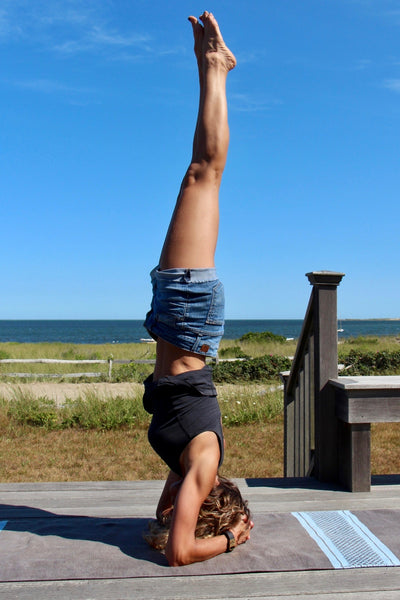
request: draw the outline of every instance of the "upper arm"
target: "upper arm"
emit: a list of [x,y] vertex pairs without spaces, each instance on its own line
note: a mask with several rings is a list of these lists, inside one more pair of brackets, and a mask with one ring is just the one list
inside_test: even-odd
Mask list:
[[219,445],[215,434],[208,432],[197,437],[189,444],[186,458],[189,466],[176,498],[166,551],[166,555],[170,564],[186,564],[210,557],[201,554],[196,546],[195,531],[201,506],[213,487],[217,473],[219,458]]

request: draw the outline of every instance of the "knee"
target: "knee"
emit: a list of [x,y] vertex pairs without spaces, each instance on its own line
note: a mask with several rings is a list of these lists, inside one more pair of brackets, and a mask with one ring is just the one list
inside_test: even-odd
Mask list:
[[202,182],[215,185],[219,185],[221,181],[223,172],[223,168],[217,163],[213,161],[202,160],[201,162],[192,162],[188,169],[185,179],[188,185]]

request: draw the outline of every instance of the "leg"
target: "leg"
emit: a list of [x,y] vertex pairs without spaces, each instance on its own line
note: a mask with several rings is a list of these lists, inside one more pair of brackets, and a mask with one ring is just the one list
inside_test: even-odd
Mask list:
[[193,17],[189,17],[193,27],[195,43],[195,52],[198,64],[200,87],[199,111],[193,145],[193,151],[191,163],[183,180],[160,259],[160,268],[205,268],[214,266],[214,255],[217,241],[219,220],[218,195],[229,144],[229,132],[227,114],[226,89],[227,72],[237,64],[234,57],[226,47],[215,19],[210,13],[205,12],[201,17],[204,27]]
[[[159,264],[162,270],[173,268],[208,268],[214,266],[214,256],[218,237],[219,211],[218,205],[219,189],[226,160],[229,142],[229,131],[227,114],[226,83],[227,73],[236,65],[236,60],[225,44],[216,21],[212,14],[205,12],[200,18],[204,26],[194,17],[189,18],[193,28],[196,55],[199,73],[200,93],[198,117],[194,137],[191,163],[184,177],[161,254]],[[157,345],[157,359],[153,378],[157,379],[165,375],[175,375],[185,371],[199,369],[204,365],[205,357],[178,348],[159,338]]]

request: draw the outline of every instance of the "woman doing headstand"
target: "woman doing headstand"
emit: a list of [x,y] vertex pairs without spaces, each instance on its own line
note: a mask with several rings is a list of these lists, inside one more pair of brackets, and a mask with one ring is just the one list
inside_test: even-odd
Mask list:
[[237,61],[225,44],[214,16],[206,11],[200,18],[188,17],[193,27],[195,53],[198,65],[200,88],[199,110],[193,145],[192,160],[183,180],[158,265],[152,272],[153,300],[144,325],[157,342],[155,371],[145,382],[144,405],[153,415],[148,434],[151,445],[171,469],[157,507],[157,521],[146,537],[150,544],[159,549],[164,549],[169,565],[181,565],[205,560],[232,549],[248,539],[253,525],[247,505],[232,482],[217,475],[223,459],[224,445],[220,412],[211,375],[211,368],[205,364],[205,356],[215,356],[223,333],[224,313],[223,286],[217,278],[214,261],[219,221],[218,196],[229,144],[226,92],[226,77]]

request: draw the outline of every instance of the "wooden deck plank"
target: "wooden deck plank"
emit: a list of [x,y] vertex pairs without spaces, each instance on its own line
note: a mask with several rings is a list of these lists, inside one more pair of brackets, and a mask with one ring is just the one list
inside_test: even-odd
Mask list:
[[353,570],[252,574],[188,577],[148,578],[39,582],[5,583],[0,584],[0,598],[24,600],[38,599],[43,600],[63,599],[74,600],[111,600],[127,598],[139,598],[143,600],[188,600],[219,600],[225,599],[234,600],[256,598],[260,599],[291,598],[298,600],[335,599],[342,594],[352,594],[355,598],[363,600],[377,599],[382,600],[394,600],[399,598],[400,582],[400,568],[370,568]]
[[[156,505],[164,481],[155,481],[51,483],[9,484],[0,484],[0,504],[18,506],[27,506],[65,515],[118,516],[150,516]],[[254,513],[287,512],[302,510],[376,509],[385,508],[400,509],[400,476],[386,479],[396,485],[385,485],[385,478],[378,479],[379,484],[372,486],[371,492],[353,494],[340,488],[332,489],[311,479],[291,479],[287,481],[280,479],[264,479],[255,480],[235,479],[245,498],[249,500],[250,508]]]
[[[253,598],[275,600],[287,597],[297,600],[333,600],[345,592],[347,600],[397,600],[400,596],[400,567],[291,572],[257,573],[171,577],[148,577],[58,581],[0,582],[0,600],[42,599],[101,600],[128,598],[178,600],[190,598],[208,600]],[[0,484],[0,519],[14,507],[18,517],[24,516],[19,507],[26,507],[26,516],[36,508],[58,515],[80,515],[114,517],[152,516],[163,481],[136,481],[130,482],[25,483],[21,484]],[[333,490],[311,479],[258,479],[237,479],[236,481],[249,502],[254,515],[275,512],[354,509],[400,509],[400,476],[375,478],[371,493],[352,494],[339,488]]]

